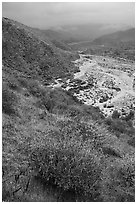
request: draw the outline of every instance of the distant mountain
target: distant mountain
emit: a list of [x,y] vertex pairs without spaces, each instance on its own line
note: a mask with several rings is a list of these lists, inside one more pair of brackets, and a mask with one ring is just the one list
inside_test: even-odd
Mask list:
[[[79,25],[69,25],[58,27],[60,28],[53,27],[49,30],[46,31],[46,34],[53,37],[57,37],[59,40],[63,40],[64,42],[71,43],[83,41],[92,41],[96,38],[100,37],[103,35],[112,33],[121,30],[121,31],[129,29],[130,27],[126,25],[107,24],[106,24],[83,24]],[[57,33],[54,33],[55,32]]]
[[134,43],[135,41],[135,28],[131,28],[133,29],[129,29],[125,31],[121,31],[115,32],[114,33],[105,35],[95,39],[92,43],[98,45],[116,45],[120,43],[131,43],[129,42]]
[[39,36],[44,40],[49,40],[58,47],[65,50],[71,49],[65,44],[77,43],[87,41],[93,41],[95,38],[100,37],[105,34],[109,34],[114,32],[117,31],[121,30],[121,31],[125,30],[129,28],[129,26],[125,25],[121,25],[105,24],[85,24],[81,25],[70,25],[59,27],[51,27],[50,29],[44,30],[38,29],[33,28],[32,31]]

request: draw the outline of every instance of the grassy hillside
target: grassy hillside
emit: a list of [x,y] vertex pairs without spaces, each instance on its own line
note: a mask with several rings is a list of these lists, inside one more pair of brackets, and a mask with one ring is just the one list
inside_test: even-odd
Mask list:
[[59,48],[67,51],[71,51],[71,49],[68,44],[65,43],[63,39],[63,36],[59,33],[55,31],[47,30],[42,30],[34,28],[30,28],[31,32],[32,32],[38,37],[42,40],[45,41],[51,45],[57,47],[55,48]]
[[[105,119],[98,109],[91,106],[87,106],[79,102],[71,93],[58,88],[52,89],[46,86],[46,80],[51,81],[52,77],[65,76],[69,73],[76,71],[69,61],[75,57],[70,53],[53,47],[42,41],[25,27],[8,19],[3,19],[3,84],[2,88],[3,134],[3,164],[2,169],[3,179],[2,192],[3,201],[8,201],[45,202],[81,201],[100,202],[129,202],[134,201],[134,129],[130,123],[130,117],[127,121],[123,121],[115,117],[105,121]],[[114,127],[118,127],[116,131]],[[123,131],[123,126],[126,127]]]
[[62,50],[58,49],[44,41],[39,37],[32,33],[28,27],[22,26],[22,24],[17,23],[8,19],[3,18],[3,30],[2,43],[3,53],[2,57],[3,61],[3,65],[7,68],[2,70],[5,71],[14,75],[20,75],[23,77],[38,78],[44,81],[49,78],[51,77],[55,77],[64,76],[67,74],[71,74],[71,72],[75,70],[74,66],[71,62],[70,59],[75,59],[76,55],[68,52],[64,52],[63,56],[62,54]]

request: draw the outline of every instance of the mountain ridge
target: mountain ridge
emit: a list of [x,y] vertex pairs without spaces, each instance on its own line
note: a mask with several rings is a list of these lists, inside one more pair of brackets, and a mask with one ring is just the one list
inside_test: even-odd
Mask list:
[[126,25],[122,25],[100,24],[83,24],[79,25],[74,25],[62,26],[58,29],[56,29],[56,27],[51,28],[51,30],[53,30],[59,32],[61,36],[63,34],[65,38],[65,34],[67,34],[69,38],[69,34],[72,38],[72,40],[66,39],[66,42],[71,43],[82,41],[91,41],[98,37],[102,37],[101,36],[106,34],[110,34],[114,32],[121,31],[119,30],[123,31],[126,30],[130,28],[131,27]]
[[104,35],[99,38],[97,38],[91,43],[96,44],[117,44],[122,42],[125,43],[131,42],[135,42],[135,28],[131,28],[133,29],[127,29],[129,30],[115,32],[110,34]]

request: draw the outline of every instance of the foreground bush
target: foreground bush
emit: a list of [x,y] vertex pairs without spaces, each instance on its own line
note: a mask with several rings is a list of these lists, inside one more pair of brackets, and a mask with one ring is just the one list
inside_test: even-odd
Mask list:
[[45,136],[45,139],[41,137],[41,141],[37,141],[37,143],[33,149],[31,156],[31,164],[40,178],[46,182],[49,182],[61,188],[65,191],[70,190],[76,193],[76,195],[80,195],[84,197],[87,197],[94,201],[94,200],[99,199],[99,184],[100,180],[101,170],[100,162],[101,158],[100,154],[96,151],[91,143],[85,142],[81,139],[76,139],[74,135],[68,135],[69,131],[69,126],[68,130],[65,134],[65,127],[64,130],[64,135],[59,134],[54,132],[52,136]]

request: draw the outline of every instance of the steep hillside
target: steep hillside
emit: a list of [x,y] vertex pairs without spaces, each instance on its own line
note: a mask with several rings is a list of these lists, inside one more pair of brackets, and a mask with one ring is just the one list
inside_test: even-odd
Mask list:
[[93,44],[100,45],[116,45],[120,43],[126,43],[135,42],[135,29],[133,28],[125,31],[121,31],[106,35],[102,36],[101,37],[94,40],[93,43]]
[[72,34],[68,32],[62,31],[59,30],[59,31],[49,29],[47,30],[43,30],[42,32],[48,37],[53,40],[59,40],[57,41],[61,42],[65,44],[72,41],[77,41],[77,37],[72,36]]
[[53,46],[57,47],[58,48],[68,51],[72,50],[71,49],[69,45],[65,43],[64,36],[65,35],[60,35],[62,34],[55,31],[49,30],[42,30],[34,28],[30,28],[33,33],[39,38],[40,38],[40,39],[45,41]]
[[134,157],[134,129],[131,123],[130,118],[126,121],[117,117],[105,119],[99,108],[85,105],[74,96],[71,91],[64,90],[60,88],[48,86],[55,78],[68,79],[68,77],[73,79],[74,73],[78,68],[74,66],[72,62],[78,55],[69,51],[65,51],[56,47],[52,43],[49,38],[44,40],[41,35],[33,32],[33,29],[14,21],[4,18],[2,27],[3,31],[3,57],[2,61],[3,65],[2,108],[2,126],[3,130],[2,135],[3,139],[2,170],[2,199],[6,202],[61,202],[65,201],[82,202],[134,202],[135,198],[134,185],[135,176]]
[[41,39],[41,36],[38,36],[32,32],[30,28],[11,20],[3,18],[3,25],[2,23],[3,30],[2,43],[3,53],[2,57],[3,63],[3,71],[7,72],[15,76],[18,75],[26,77],[41,79],[41,80],[46,81],[46,79],[53,77],[62,76],[66,76],[64,75],[69,74],[75,69],[73,65],[70,60],[70,58],[74,59],[76,57],[71,53],[67,52],[63,52],[59,49],[51,45],[53,44],[49,41],[50,43]]

